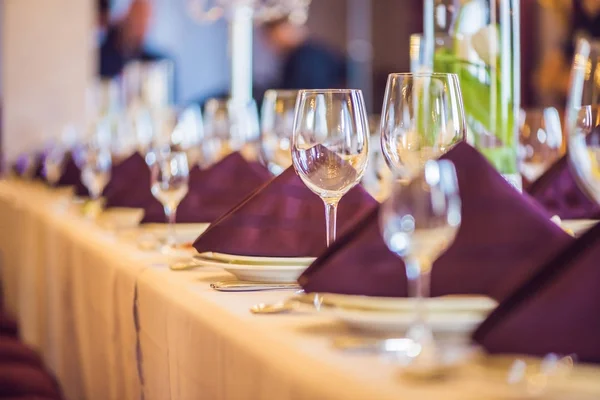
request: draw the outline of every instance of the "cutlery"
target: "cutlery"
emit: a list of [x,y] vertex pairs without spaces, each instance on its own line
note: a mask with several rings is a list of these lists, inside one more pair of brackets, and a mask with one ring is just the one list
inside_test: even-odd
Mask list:
[[177,262],[170,264],[169,267],[172,271],[183,271],[190,270],[203,267],[203,265],[197,263],[191,262]]
[[231,281],[224,282],[216,282],[211,284],[210,287],[218,291],[231,292],[257,291],[274,290],[291,290],[289,289],[297,290],[302,288],[296,283],[269,283],[253,282]]
[[319,294],[305,294],[303,290],[296,292],[296,296],[291,297],[283,301],[274,303],[259,303],[254,305],[250,308],[250,312],[254,314],[278,314],[290,312],[295,310],[299,304],[305,304],[311,306],[316,310],[319,311],[323,300]]
[[412,340],[405,338],[389,338],[385,339],[343,336],[335,338],[332,343],[333,347],[339,350],[359,352],[385,353],[392,352],[390,353],[407,352],[413,344]]

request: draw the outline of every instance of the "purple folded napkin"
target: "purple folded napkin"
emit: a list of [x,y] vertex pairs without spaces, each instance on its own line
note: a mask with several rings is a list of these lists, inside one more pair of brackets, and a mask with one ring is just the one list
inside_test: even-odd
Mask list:
[[522,285],[503,301],[499,306],[484,322],[474,334],[474,339],[490,353],[499,353],[526,354],[540,357],[552,353],[567,355],[575,354],[581,362],[600,363],[600,292],[597,287],[600,280],[600,269],[597,264],[600,259],[600,225],[596,225],[552,260],[544,265],[536,275]]
[[566,155],[558,161],[545,173],[527,188],[527,192],[545,207],[549,213],[559,216],[564,219],[600,219],[600,207],[586,196],[578,186],[570,166]]
[[81,170],[76,164],[71,154],[66,154],[65,162],[62,175],[56,185],[57,187],[70,186],[74,186],[75,190],[75,195],[81,197],[85,197],[89,196],[88,190],[83,183],[81,177]]
[[106,208],[120,207],[133,208],[145,208],[154,202],[160,204],[152,195],[150,189],[150,170],[143,156],[136,152],[121,162],[113,166],[111,172],[111,177],[103,192]]
[[[484,294],[500,300],[521,282],[525,280],[534,272],[535,268],[574,240],[552,222],[542,208],[530,198],[517,192],[487,161],[480,153],[463,141],[449,151],[443,158],[453,161],[456,167],[463,208],[462,223],[452,247],[434,263],[432,274],[432,295],[436,296],[448,294]],[[328,292],[376,296],[406,296],[407,288],[404,264],[398,257],[389,251],[380,234],[377,208],[329,249],[300,277],[299,281],[307,292]]]
[[[266,182],[270,180],[271,176],[267,169],[261,166],[253,165],[244,159],[241,154],[236,152],[229,155],[206,170],[190,173],[189,191],[178,207],[176,216],[177,222],[191,223],[212,222],[232,208]],[[144,223],[160,223],[165,222],[165,214],[162,205],[157,202],[145,209]]]
[[[274,257],[303,257],[318,256],[326,249],[325,210],[323,202],[318,196],[308,189],[295,172],[292,166],[290,167],[211,225],[208,230],[197,239],[194,246],[199,253],[209,251],[229,254]],[[342,232],[349,229],[378,203],[361,187],[357,186],[348,192],[341,200],[338,211],[338,231]]]

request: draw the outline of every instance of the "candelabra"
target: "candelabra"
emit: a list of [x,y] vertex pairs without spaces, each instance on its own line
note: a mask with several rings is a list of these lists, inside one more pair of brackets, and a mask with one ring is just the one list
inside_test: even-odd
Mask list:
[[228,21],[230,28],[231,82],[230,93],[232,99],[241,102],[248,102],[252,97],[252,52],[253,20],[262,21],[271,20],[287,16],[295,22],[302,23],[306,20],[311,0],[187,0],[187,10],[191,17],[199,23],[209,23],[224,18]]

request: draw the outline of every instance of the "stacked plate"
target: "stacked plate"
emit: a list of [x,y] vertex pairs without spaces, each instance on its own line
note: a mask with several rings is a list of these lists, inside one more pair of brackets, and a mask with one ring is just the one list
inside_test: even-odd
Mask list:
[[239,280],[256,282],[279,283],[289,283],[296,282],[301,273],[316,259],[312,257],[296,257],[292,258],[282,257],[264,257],[232,255],[210,252],[195,255],[196,260],[200,265],[219,267],[236,276]]
[[[352,329],[376,333],[393,334],[405,332],[414,320],[415,314],[415,299],[407,298],[374,297],[366,296],[333,294],[320,294],[321,311],[330,313],[337,319]],[[427,317],[430,325],[434,331],[448,333],[467,333],[476,328],[497,305],[496,301],[485,296],[465,295],[452,295],[426,299]],[[310,302],[313,302],[314,295],[309,294],[298,297],[298,301],[303,302],[302,296],[307,296]]]

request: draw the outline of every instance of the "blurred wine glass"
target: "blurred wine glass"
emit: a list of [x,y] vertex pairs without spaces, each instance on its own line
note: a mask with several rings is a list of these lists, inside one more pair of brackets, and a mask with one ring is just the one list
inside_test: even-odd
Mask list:
[[533,109],[521,110],[520,117],[520,140],[519,151],[520,171],[523,177],[529,182],[533,182],[538,178],[555,162],[562,156],[562,127],[559,112],[554,108],[546,108],[544,109]]
[[262,107],[261,120],[261,155],[271,173],[275,175],[279,175],[292,164],[291,153],[291,144],[296,101],[298,94],[298,90],[268,90],[265,94]]
[[413,180],[407,181],[398,180],[395,184],[391,195],[382,207],[380,215],[380,226],[383,237],[388,249],[404,261],[408,285],[408,295],[416,300],[416,317],[407,334],[416,346],[411,352],[415,366],[427,369],[437,364],[437,352],[428,320],[425,301],[430,295],[431,270],[434,262],[453,242],[461,222],[461,202],[456,173],[453,163],[447,160],[434,161],[430,160],[425,163],[423,169],[413,175]]
[[397,177],[401,179],[409,179],[423,168],[426,162],[439,157],[464,138],[466,130],[464,111],[458,78],[455,74],[425,73],[390,74],[388,78],[381,121],[381,142],[384,155],[388,164]]
[[368,163],[369,131],[366,108],[361,90],[303,90],[299,93],[295,113],[292,144],[292,159],[294,168],[306,186],[321,198],[325,204],[326,216],[327,245],[329,246],[336,238],[337,205],[342,197],[362,179]]
[[62,145],[58,144],[53,144],[48,150],[44,159],[43,172],[46,179],[49,184],[54,187],[59,181],[62,175],[64,159],[65,159],[66,151]]
[[205,138],[203,142],[203,155],[205,167],[212,165],[232,152],[239,151],[247,158],[253,160],[257,158],[258,148],[257,148],[260,137],[259,119],[256,104],[253,100],[246,102],[222,99],[210,99],[205,106],[204,119],[204,128]]
[[111,142],[112,138],[110,118],[104,118],[97,123],[95,129],[87,139],[83,145],[75,149],[74,157],[74,161],[81,171],[81,176],[82,182],[89,192],[90,198],[94,201],[99,200],[104,189],[110,178],[112,165],[112,161]]
[[173,249],[177,244],[175,228],[176,222],[176,211],[180,203],[188,192],[189,170],[187,155],[183,152],[173,152],[168,149],[162,149],[152,153],[151,174],[151,191],[154,197],[163,205],[168,225],[168,232],[165,249],[167,252]]
[[600,204],[600,68],[600,41],[590,41],[581,38],[577,43],[571,74],[571,87],[568,95],[566,128],[568,132],[568,158],[577,181],[581,189],[592,199]]
[[194,104],[187,107],[178,115],[176,124],[171,137],[172,142],[176,149],[186,152],[190,166],[201,163],[202,157],[201,145],[204,138],[204,125],[201,110],[198,105]]

